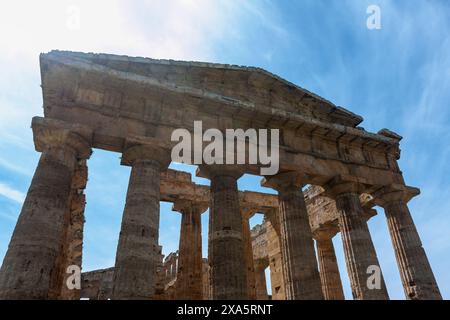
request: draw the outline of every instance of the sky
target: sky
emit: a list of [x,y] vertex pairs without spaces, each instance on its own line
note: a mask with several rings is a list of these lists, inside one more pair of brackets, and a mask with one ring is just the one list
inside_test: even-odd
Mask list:
[[[38,55],[53,49],[121,54],[132,56],[227,63],[261,67],[358,114],[365,118],[361,126],[372,133],[386,127],[404,137],[401,143],[402,154],[399,163],[407,184],[421,189],[421,195],[410,202],[409,206],[443,296],[450,299],[450,232],[450,166],[447,161],[450,150],[450,2],[443,0],[308,0],[301,1],[275,0],[235,1],[231,0],[79,1],[15,1],[2,1],[0,12],[0,262],[4,255],[39,157],[34,149],[30,125],[32,116],[43,115]],[[89,161],[83,265],[84,271],[113,266],[130,169],[120,165],[120,154],[96,150]],[[378,214],[368,222],[390,297],[394,299],[405,299],[383,210],[377,207]],[[171,204],[162,202],[161,208],[160,243],[165,254],[178,250],[180,215],[171,210]],[[346,299],[352,299],[340,237],[336,236],[334,242]],[[246,175],[238,181],[239,189],[274,193],[259,186],[260,177]],[[370,15],[366,9],[371,5],[378,5],[381,15],[381,29],[368,29],[366,22]],[[202,215],[203,231],[203,251],[206,258],[207,213]],[[173,164],[172,168],[194,172],[195,167]],[[207,180],[193,177],[196,183],[208,184]],[[262,221],[260,215],[251,221],[252,225]]]

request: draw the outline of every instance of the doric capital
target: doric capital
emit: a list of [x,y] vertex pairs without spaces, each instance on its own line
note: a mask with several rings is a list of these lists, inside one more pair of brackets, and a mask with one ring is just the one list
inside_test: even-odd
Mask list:
[[371,208],[370,208],[363,206],[363,212],[362,217],[365,221],[369,221],[368,220],[376,215],[377,215],[377,211],[375,209]]
[[172,210],[175,211],[182,213],[182,214],[191,210],[194,212],[201,214],[207,210],[209,206],[209,202],[195,201],[184,199],[177,199],[177,200],[173,202],[173,205]]
[[324,190],[324,195],[331,198],[335,199],[341,195],[349,193],[353,193],[359,195],[365,192],[366,186],[361,182],[357,179],[351,176],[345,176],[339,175],[330,180],[328,183],[323,186]]
[[397,184],[393,184],[388,186],[383,187],[372,193],[373,198],[373,202],[377,205],[383,207],[388,204],[394,202],[402,202],[406,204],[412,198],[420,194],[420,189],[403,185]]
[[151,138],[143,137],[133,137],[131,138],[127,138],[121,160],[122,165],[132,166],[134,162],[139,160],[146,161],[156,161],[160,166],[160,170],[165,170],[169,165],[171,161],[170,156],[170,151],[165,146],[161,144],[157,141]]
[[339,227],[337,224],[331,223],[327,223],[325,224],[319,225],[317,229],[313,231],[313,236],[317,241],[321,241],[330,240],[339,232]]
[[204,164],[197,167],[196,176],[204,178],[211,179],[218,176],[228,176],[238,179],[245,173],[246,169],[245,165],[238,165],[218,164],[206,165]]
[[306,176],[298,172],[294,171],[286,172],[276,174],[276,175],[264,177],[261,182],[261,186],[268,187],[276,190],[279,192],[295,190],[299,189],[305,184]]
[[60,120],[38,117],[34,117],[32,120],[32,127],[35,146],[36,151],[42,152],[59,148],[68,148],[74,151],[76,159],[88,159],[92,152],[91,146],[92,142],[92,130],[91,130],[85,126],[74,124],[70,124]]
[[361,206],[363,210],[362,216],[365,221],[369,220],[376,215],[377,215],[377,211],[372,208],[376,205],[373,198],[370,194],[365,193],[360,195]]

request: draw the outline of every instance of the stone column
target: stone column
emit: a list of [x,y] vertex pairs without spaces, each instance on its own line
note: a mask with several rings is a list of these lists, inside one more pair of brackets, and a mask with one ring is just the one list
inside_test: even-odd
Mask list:
[[172,280],[176,278],[177,274],[177,259],[175,255],[171,258],[173,258],[171,262],[171,278]]
[[[350,281],[354,299],[373,300],[378,300],[389,299],[385,284],[376,253],[364,215],[359,196],[363,189],[358,183],[341,179],[338,176],[325,186],[326,194],[336,200],[336,205],[338,212],[338,219]],[[378,268],[380,279],[380,288],[369,288],[368,283],[372,267]]]
[[202,266],[202,273],[203,293],[203,300],[212,300],[211,294],[210,277],[210,267],[207,258],[203,258]]
[[245,259],[247,274],[247,291],[249,300],[256,300],[255,268],[254,267],[252,242],[249,218],[255,213],[255,209],[249,208],[241,207],[241,211],[243,232],[243,236],[245,255]]
[[173,210],[180,212],[182,214],[181,225],[179,248],[178,265],[178,269],[176,285],[176,298],[182,300],[199,300],[203,299],[202,276],[203,264],[202,255],[201,220],[201,215],[207,208],[207,204],[197,203],[186,200],[178,200],[174,203]]
[[332,238],[336,233],[337,231],[330,227],[316,232],[315,235],[319,265],[320,276],[322,285],[322,289],[325,300],[344,300],[344,296],[343,289],[338,266],[334,248]]
[[265,222],[267,242],[267,253],[269,261],[270,275],[272,296],[272,300],[286,300],[286,293],[284,281],[282,255],[280,236],[280,224],[278,216],[278,210],[274,209],[265,211]]
[[81,270],[82,264],[83,233],[85,220],[84,215],[86,202],[86,198],[83,191],[86,187],[88,175],[88,169],[86,164],[86,160],[80,160],[77,165],[73,176],[71,189],[69,213],[66,223],[67,223],[66,233],[64,243],[64,256],[61,263],[60,274],[60,283],[58,286],[62,289],[57,299],[70,300],[80,300],[81,289],[73,288],[73,280],[71,288],[67,285],[67,281],[70,281],[69,277],[73,279],[73,273],[68,273],[67,270],[69,266],[78,266]]
[[295,172],[288,172],[279,174],[266,178],[263,184],[278,191],[279,205],[279,213],[284,281],[286,293],[286,299],[291,300],[301,300],[323,299],[323,297],[312,235],[307,211],[303,193],[300,186],[304,185]]
[[247,275],[245,254],[243,236],[242,219],[239,206],[239,197],[237,185],[237,180],[242,174],[238,166],[220,165],[200,166],[199,174],[208,178],[212,181],[210,189],[211,197],[209,223],[209,255],[208,259],[210,264],[212,296],[214,300],[220,299],[229,300],[233,299],[240,300],[248,298],[247,285]]
[[62,122],[55,122],[40,118],[34,118],[32,124],[36,149],[42,153],[21,211],[0,271],[0,299],[56,299],[61,291],[59,279],[65,238],[67,226],[67,217],[70,211],[70,198],[72,179],[78,159],[87,159],[91,153],[89,138],[85,138],[65,127]]
[[419,189],[405,186],[393,185],[394,186],[384,187],[374,194],[375,199],[374,202],[384,208],[387,220],[388,226],[398,265],[406,297],[408,299],[442,300],[442,297],[418,233],[407,205],[408,200],[420,193]]
[[256,286],[256,300],[268,300],[267,285],[266,283],[265,270],[268,265],[268,261],[264,261],[258,260],[254,262],[255,288]]
[[163,300],[164,298],[164,292],[166,273],[166,269],[163,262],[164,256],[162,253],[162,246],[158,246],[158,251],[156,268],[156,272],[155,291],[153,297],[152,295],[152,300]]
[[130,179],[128,188],[117,250],[113,281],[113,299],[149,299],[155,293],[156,271],[158,255],[160,183],[161,171],[166,169],[170,161],[170,154],[159,148],[148,145],[136,145],[127,148],[122,157],[122,164],[132,166]]

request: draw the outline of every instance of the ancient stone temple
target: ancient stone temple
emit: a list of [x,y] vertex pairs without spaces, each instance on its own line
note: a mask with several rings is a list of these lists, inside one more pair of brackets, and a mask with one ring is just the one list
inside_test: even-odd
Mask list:
[[[384,209],[406,299],[441,299],[440,292],[407,204],[410,199],[419,194],[419,189],[406,185],[398,164],[400,135],[386,129],[371,134],[359,126],[362,118],[262,69],[218,64],[147,59],[112,55],[53,51],[40,56],[44,112],[44,117],[33,117],[32,122],[35,148],[41,155],[0,271],[0,299],[270,299],[344,299],[343,290],[332,237],[341,234],[347,270],[354,299],[389,299],[367,221],[377,213],[374,206]],[[261,184],[276,190],[277,195],[237,190],[237,180],[244,174],[260,174],[261,164],[200,164],[196,175],[210,179],[210,186],[194,184],[190,174],[169,169],[173,144],[171,133],[180,127],[193,133],[194,121],[202,121],[203,129],[266,128],[280,130],[279,173],[262,177]],[[88,178],[88,159],[95,148],[121,153],[120,165],[131,166],[131,171],[114,267],[85,273],[81,276],[81,288],[68,288],[68,266],[81,266],[85,199],[84,191]],[[173,202],[173,209],[181,215],[180,245],[177,251],[164,258],[159,243],[160,201]],[[209,233],[201,234],[201,215],[209,208]],[[256,214],[264,215],[263,223],[250,230],[249,219]],[[208,237],[208,257],[202,257],[202,237]],[[270,268],[271,297],[267,294],[265,271]],[[370,286],[368,278],[373,275],[378,276],[378,286]]]

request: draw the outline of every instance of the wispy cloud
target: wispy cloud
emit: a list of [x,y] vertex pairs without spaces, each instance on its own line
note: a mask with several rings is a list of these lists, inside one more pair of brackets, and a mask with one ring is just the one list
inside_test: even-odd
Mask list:
[[23,203],[25,196],[23,192],[16,190],[13,188],[4,183],[0,182],[0,195],[5,197],[18,203]]
[[12,172],[23,174],[21,175],[31,176],[31,172],[26,169],[22,166],[17,165],[7,160],[0,158],[0,166],[8,170],[9,171],[14,171]]

